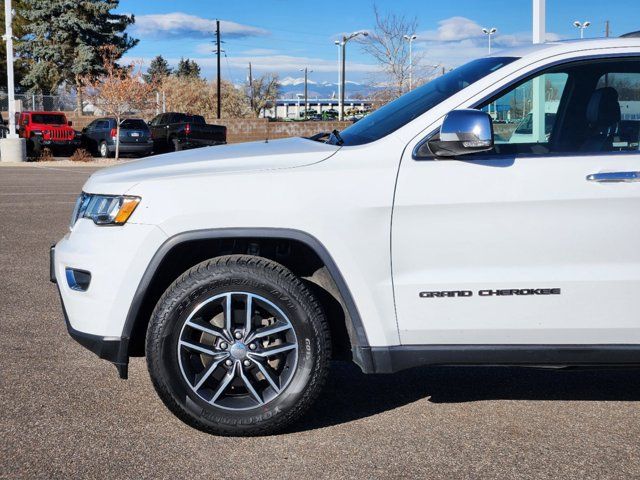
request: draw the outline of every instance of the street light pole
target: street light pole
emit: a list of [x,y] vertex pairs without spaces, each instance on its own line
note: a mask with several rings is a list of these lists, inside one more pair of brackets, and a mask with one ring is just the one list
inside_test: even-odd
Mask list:
[[364,36],[368,36],[368,32],[364,31],[358,31],[352,33],[348,35],[343,35],[341,43],[341,53],[342,59],[341,72],[341,76],[340,107],[340,115],[339,119],[344,121],[344,106],[346,83],[345,68],[346,70],[346,45],[348,41],[360,35]]
[[591,25],[591,22],[587,21],[581,22],[577,21],[573,21],[573,25],[580,30],[580,38],[583,39],[584,37],[584,30]]
[[482,32],[488,36],[488,53],[490,56],[491,52],[491,38],[497,31],[498,30],[494,27],[488,28],[490,29],[484,28],[483,27]]
[[4,39],[6,43],[7,75],[8,110],[8,119],[9,133],[7,134],[7,138],[17,138],[15,120],[15,96],[14,73],[14,64],[12,23],[13,15],[11,3],[11,0],[5,0],[4,4],[5,14],[5,31]]
[[408,41],[409,45],[409,90],[412,90],[412,73],[413,69],[412,52],[412,45],[413,41],[417,39],[417,35],[413,34],[411,35],[404,35],[403,38]]

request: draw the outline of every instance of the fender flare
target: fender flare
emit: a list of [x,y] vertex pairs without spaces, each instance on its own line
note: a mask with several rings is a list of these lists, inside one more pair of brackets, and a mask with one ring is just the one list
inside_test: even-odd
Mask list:
[[333,279],[343,299],[348,312],[345,320],[350,323],[346,328],[354,334],[351,338],[352,351],[355,362],[364,370],[371,365],[370,350],[365,329],[351,293],[338,267],[328,251],[320,241],[310,234],[299,230],[275,228],[223,228],[219,229],[207,229],[190,231],[177,234],[167,239],[156,252],[147,267],[139,283],[128,311],[122,334],[122,339],[128,342],[131,336],[147,291],[157,271],[168,253],[175,247],[183,243],[193,241],[232,238],[258,238],[291,240],[301,242],[314,251],[323,262]]

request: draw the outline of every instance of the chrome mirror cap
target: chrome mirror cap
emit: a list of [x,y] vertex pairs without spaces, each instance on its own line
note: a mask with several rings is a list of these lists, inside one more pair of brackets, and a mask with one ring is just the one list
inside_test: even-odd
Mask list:
[[461,109],[449,112],[446,116],[440,129],[439,135],[428,142],[429,147],[434,155],[442,157],[450,157],[491,150],[493,146],[493,130],[492,119],[487,113],[473,109]]

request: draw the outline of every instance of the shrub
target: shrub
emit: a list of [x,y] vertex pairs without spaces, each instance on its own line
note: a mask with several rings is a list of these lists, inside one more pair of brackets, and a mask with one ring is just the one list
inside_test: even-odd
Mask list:
[[89,162],[93,160],[93,156],[85,149],[83,148],[79,148],[74,151],[74,152],[69,159],[70,161],[75,162]]

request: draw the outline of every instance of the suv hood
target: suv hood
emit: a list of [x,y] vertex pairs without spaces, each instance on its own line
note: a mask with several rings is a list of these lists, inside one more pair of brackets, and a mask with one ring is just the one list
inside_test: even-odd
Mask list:
[[289,138],[277,140],[245,143],[207,147],[160,155],[104,169],[93,174],[84,186],[84,191],[91,193],[122,194],[131,189],[134,185],[143,181],[169,179],[182,176],[219,174],[292,168],[308,165],[322,161],[334,154],[341,147],[300,138]]

